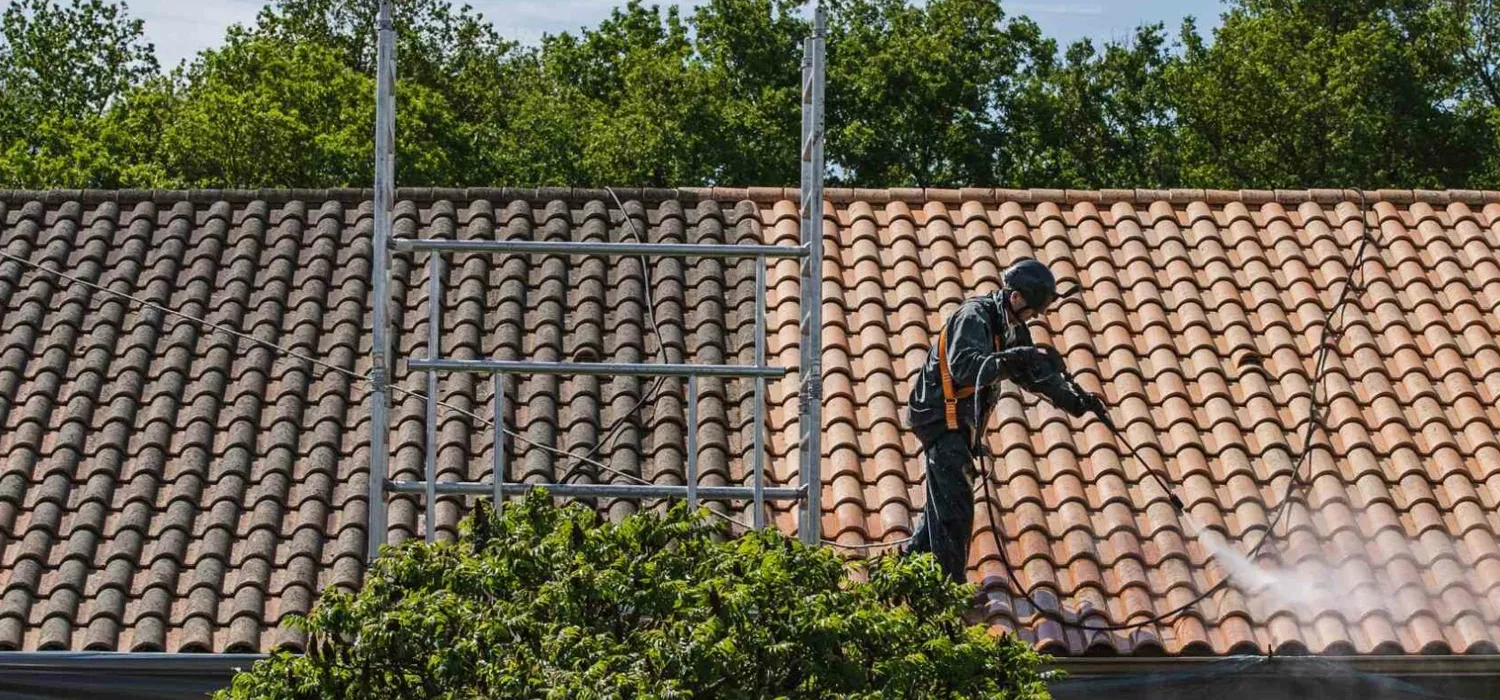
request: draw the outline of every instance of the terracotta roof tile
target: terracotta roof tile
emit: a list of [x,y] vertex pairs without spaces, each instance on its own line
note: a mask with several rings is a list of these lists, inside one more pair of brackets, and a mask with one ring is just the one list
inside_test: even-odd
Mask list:
[[[1380,237],[1323,388],[1328,428],[1302,477],[1304,501],[1279,522],[1261,560],[1342,585],[1338,599],[1302,603],[1229,586],[1172,619],[1125,633],[1084,632],[1050,620],[1012,590],[992,532],[1039,603],[1071,620],[1114,623],[1145,619],[1185,604],[1226,576],[1167,503],[1167,495],[1100,425],[1076,420],[1007,386],[988,442],[997,457],[996,523],[979,507],[969,564],[984,593],[978,617],[1056,654],[1222,654],[1267,649],[1324,653],[1495,653],[1500,637],[1500,410],[1500,320],[1500,206],[1491,192],[1367,192]],[[1243,550],[1259,540],[1279,505],[1305,427],[1321,318],[1342,288],[1360,228],[1357,199],[1339,191],[828,190],[824,232],[825,532],[841,544],[887,543],[909,535],[924,501],[921,454],[904,427],[903,402],[937,324],[963,297],[994,290],[1008,260],[1034,254],[1086,291],[1060,303],[1034,334],[1060,348],[1086,388],[1103,392],[1141,455],[1171,476],[1195,520]],[[324,586],[358,586],[367,517],[368,391],[363,382],[0,259],[0,648],[203,651],[299,650],[306,640],[279,625],[288,613],[305,613]],[[369,191],[8,193],[0,203],[0,251],[310,354],[355,373],[369,372]],[[472,257],[446,265],[442,347],[449,356],[515,359],[657,361],[656,321],[669,360],[750,363],[754,347],[753,261],[654,260],[649,315],[639,259]],[[604,191],[475,189],[400,191],[394,234],[406,237],[631,240],[627,214],[649,241],[800,243],[795,189],[620,190],[624,213]],[[652,383],[638,378],[507,378],[507,423],[531,440],[584,453],[618,417],[626,425],[600,455],[614,468],[661,483],[681,483],[687,425],[683,382],[672,380],[639,412],[627,414]],[[749,484],[752,383],[704,379],[698,406],[701,484]],[[441,480],[489,480],[494,428],[442,408],[436,446]],[[767,360],[795,366],[800,337],[797,262],[767,263]],[[392,318],[400,355],[426,354],[426,259],[393,255]],[[796,375],[767,385],[767,471],[777,483],[796,483]],[[392,477],[422,477],[426,413],[420,399],[397,393],[392,407]],[[510,480],[611,483],[620,479],[508,439]],[[453,374],[438,382],[441,399],[489,418],[493,387],[487,379]],[[389,507],[390,540],[422,536],[426,507],[404,495]],[[449,537],[469,502],[445,496],[437,508],[439,536]],[[397,363],[394,385],[423,393],[427,379]],[[599,506],[616,517],[647,504],[612,498]],[[777,527],[795,527],[786,503],[767,506]],[[747,505],[721,502],[714,507],[748,521]]]

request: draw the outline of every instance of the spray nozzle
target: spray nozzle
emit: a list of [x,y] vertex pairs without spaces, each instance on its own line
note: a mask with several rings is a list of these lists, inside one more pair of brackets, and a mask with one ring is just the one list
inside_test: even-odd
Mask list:
[[1185,505],[1176,494],[1169,492],[1168,494],[1171,502],[1179,513],[1185,513]]

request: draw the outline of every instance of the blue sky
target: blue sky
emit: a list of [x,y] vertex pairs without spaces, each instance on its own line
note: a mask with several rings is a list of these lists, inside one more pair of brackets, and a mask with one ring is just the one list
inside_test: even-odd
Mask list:
[[[1173,35],[1182,17],[1191,14],[1199,18],[1200,29],[1216,26],[1221,8],[1220,0],[1144,0],[1124,1],[1094,0],[1020,0],[1002,3],[1009,15],[1024,14],[1034,18],[1046,33],[1065,44],[1085,36],[1101,41],[1129,36],[1138,24],[1164,21]],[[126,0],[132,15],[145,20],[148,37],[165,69],[205,48],[218,45],[227,27],[236,22],[250,23],[264,3],[259,0]],[[573,30],[596,23],[624,0],[467,0],[505,36],[528,43],[536,41],[542,34]],[[691,8],[697,2],[659,3]]]
[[1009,15],[1024,14],[1035,20],[1048,35],[1057,39],[1062,46],[1084,37],[1094,38],[1097,44],[1115,38],[1128,38],[1140,24],[1165,22],[1168,34],[1175,37],[1182,18],[1190,14],[1197,18],[1200,30],[1206,32],[1217,24],[1223,5],[1219,0],[1122,0],[1117,2],[1076,0],[1059,0],[1055,2],[1029,1],[1001,2]]

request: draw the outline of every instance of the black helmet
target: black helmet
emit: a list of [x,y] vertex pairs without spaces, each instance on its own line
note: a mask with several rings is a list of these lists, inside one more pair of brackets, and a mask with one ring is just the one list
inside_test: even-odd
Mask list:
[[1032,258],[1021,258],[1006,269],[1003,275],[1004,286],[1007,291],[1019,292],[1026,301],[1028,307],[1039,310],[1045,309],[1056,297],[1056,279],[1048,267],[1039,261]]

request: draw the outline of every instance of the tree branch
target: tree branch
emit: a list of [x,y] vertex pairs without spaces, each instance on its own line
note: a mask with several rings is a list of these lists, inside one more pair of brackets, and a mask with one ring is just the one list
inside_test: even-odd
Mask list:
[[1472,53],[1470,47],[1466,46],[1463,50],[1464,63],[1475,75],[1488,94],[1491,107],[1500,108],[1500,86],[1496,82],[1492,73],[1485,66],[1483,61]]

